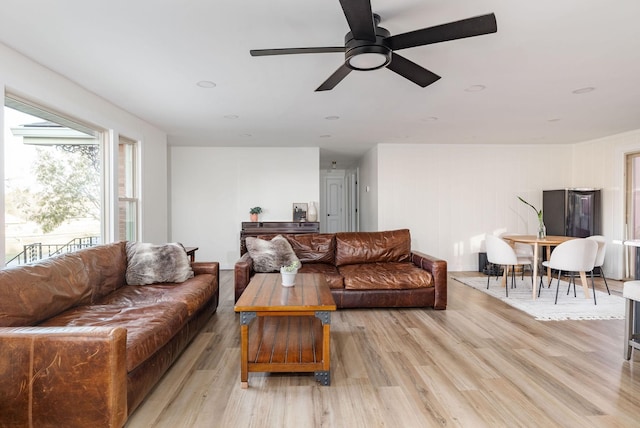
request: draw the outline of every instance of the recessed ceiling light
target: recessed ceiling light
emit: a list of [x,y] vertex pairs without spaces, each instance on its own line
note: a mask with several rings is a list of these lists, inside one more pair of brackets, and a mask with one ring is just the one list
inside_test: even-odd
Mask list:
[[324,118],[327,120],[337,120],[341,118],[338,116],[328,116]]
[[216,84],[213,82],[204,80],[202,81],[197,82],[197,86],[201,87],[202,88],[212,88],[216,87]]
[[237,119],[240,117],[237,115],[225,115],[224,118],[229,119]]
[[483,90],[486,89],[486,86],[482,85],[473,85],[465,89],[466,92],[478,92]]
[[239,135],[242,137],[252,137],[252,134],[246,133],[242,134]]
[[548,122],[557,122],[561,120],[560,118],[551,118],[553,119],[548,119]]
[[583,87],[585,88],[580,88],[572,91],[573,94],[582,94],[591,92],[595,90],[595,87]]
[[321,137],[319,138],[329,138],[332,136],[328,134],[324,134],[319,136]]

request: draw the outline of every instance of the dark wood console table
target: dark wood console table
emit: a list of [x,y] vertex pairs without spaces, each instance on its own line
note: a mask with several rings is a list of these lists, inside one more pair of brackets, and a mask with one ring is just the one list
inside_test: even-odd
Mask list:
[[195,260],[195,252],[200,248],[198,247],[184,247],[187,254],[190,259],[190,261],[192,264]]
[[240,254],[242,255],[247,251],[245,241],[246,237],[253,236],[268,235],[289,234],[319,233],[319,222],[274,222],[242,222],[240,236]]

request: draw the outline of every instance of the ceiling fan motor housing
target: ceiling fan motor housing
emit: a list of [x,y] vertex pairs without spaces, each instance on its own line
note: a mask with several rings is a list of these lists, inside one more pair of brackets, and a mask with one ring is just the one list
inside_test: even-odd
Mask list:
[[345,65],[351,69],[364,71],[375,70],[387,66],[391,61],[392,51],[385,43],[385,39],[390,36],[389,31],[381,27],[376,27],[376,36],[374,41],[370,40],[360,40],[353,37],[352,32],[348,32],[345,36]]

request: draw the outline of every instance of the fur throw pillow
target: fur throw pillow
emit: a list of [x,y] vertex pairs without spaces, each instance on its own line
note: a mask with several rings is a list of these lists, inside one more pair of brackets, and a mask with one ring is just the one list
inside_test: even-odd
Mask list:
[[156,245],[148,243],[132,242],[127,242],[126,246],[127,258],[126,281],[130,285],[145,285],[159,283],[173,282],[178,283],[183,282],[194,276],[185,248],[179,243],[170,243],[162,245]]
[[288,265],[295,261],[299,260],[288,241],[281,235],[277,235],[270,240],[266,240],[254,237],[246,237],[246,245],[247,249],[253,262],[253,268],[255,272],[278,272],[282,266]]

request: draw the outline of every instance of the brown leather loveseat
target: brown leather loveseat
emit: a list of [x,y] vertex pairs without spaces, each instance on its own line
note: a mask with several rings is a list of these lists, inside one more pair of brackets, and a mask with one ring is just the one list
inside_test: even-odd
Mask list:
[[127,257],[126,242],[119,242],[81,250],[45,260],[35,264],[0,270],[0,426],[41,427],[122,427],[130,415],[217,309],[219,296],[219,266],[217,262],[191,264],[194,275],[183,282],[142,285],[126,285]]
[[[337,306],[341,308],[407,307],[432,307],[436,309],[446,309],[447,299],[447,261],[411,250],[411,238],[409,229],[375,232],[345,232],[333,234],[298,234],[284,235],[302,264],[301,273],[319,273],[324,274]],[[239,298],[255,272],[250,252],[246,252],[235,265],[235,300]],[[266,240],[273,239],[273,234],[257,237]]]

